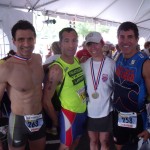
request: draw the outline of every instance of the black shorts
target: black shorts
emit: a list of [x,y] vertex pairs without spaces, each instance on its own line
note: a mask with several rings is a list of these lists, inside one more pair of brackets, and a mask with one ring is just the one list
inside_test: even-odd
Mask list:
[[112,132],[112,113],[113,112],[109,113],[109,115],[105,117],[99,118],[92,118],[88,117],[87,123],[87,127],[88,131],[101,132]]
[[[26,122],[24,116],[14,115],[16,114],[11,113],[10,116],[9,120],[8,135],[8,143],[14,147],[20,147],[26,144],[27,140],[36,140],[46,136],[45,127],[44,120],[43,122],[43,117],[42,113],[37,114],[42,116],[38,121],[38,119],[34,121],[30,121]],[[39,130],[35,127],[40,126]],[[30,130],[27,126],[31,127]]]
[[141,115],[137,115],[137,126],[136,128],[132,128],[122,127],[118,126],[118,113],[117,111],[113,111],[113,129],[114,143],[120,145],[124,145],[128,143],[129,142],[136,142],[134,143],[138,142],[138,138],[137,135],[141,132],[143,131],[143,122],[142,117]]

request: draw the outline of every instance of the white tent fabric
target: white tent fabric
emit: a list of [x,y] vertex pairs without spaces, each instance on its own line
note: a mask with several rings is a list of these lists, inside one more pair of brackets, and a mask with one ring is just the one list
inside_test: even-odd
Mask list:
[[104,22],[113,26],[117,26],[121,23],[125,21],[131,21],[137,24],[139,28],[140,32],[140,36],[145,36],[146,40],[150,39],[150,0],[73,0],[23,0],[17,1],[19,0],[0,0],[0,6],[5,7],[19,8],[26,9],[30,12],[35,11],[42,11],[44,15],[48,15],[54,17],[58,16],[62,18],[65,18],[70,20],[74,17],[77,20],[84,21],[89,20],[94,22],[95,23],[104,23]]
[[[33,22],[33,14],[30,12],[27,13],[22,11],[17,10],[10,7],[5,8],[0,6],[0,29],[1,27],[3,31],[7,36],[9,42],[8,42],[10,46],[10,49],[14,49],[15,50],[14,44],[12,42],[11,30],[10,30],[12,27],[18,20],[23,19],[27,20],[31,22]],[[6,53],[5,50],[7,50],[3,47],[1,47],[3,45],[0,45],[0,54],[2,55],[2,53]],[[3,38],[6,36],[2,34],[0,38],[0,40],[4,40]],[[5,40],[4,42],[4,45],[7,44]]]

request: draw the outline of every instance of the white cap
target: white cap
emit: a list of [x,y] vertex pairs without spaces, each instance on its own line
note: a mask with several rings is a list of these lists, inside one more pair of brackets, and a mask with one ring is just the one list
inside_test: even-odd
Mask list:
[[103,39],[100,33],[98,32],[90,32],[85,38],[85,44],[86,44],[90,42],[98,43]]

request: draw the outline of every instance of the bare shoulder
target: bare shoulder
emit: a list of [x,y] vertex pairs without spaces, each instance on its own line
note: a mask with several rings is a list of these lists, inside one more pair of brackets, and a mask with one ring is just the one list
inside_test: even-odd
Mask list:
[[42,63],[42,58],[40,54],[33,53],[32,55],[32,59],[37,61],[41,63]]
[[41,59],[41,55],[36,53],[34,53],[31,55],[35,58],[37,58]]
[[1,71],[0,72],[5,70],[5,71],[10,69],[11,68],[11,64],[9,60],[0,60],[0,69]]
[[0,60],[0,82],[6,81],[7,78],[11,71],[12,66],[8,61],[4,60]]
[[150,60],[149,59],[145,61],[143,65],[143,75],[144,77],[149,76],[150,76],[150,66],[149,68],[150,64]]
[[59,65],[55,64],[53,65],[49,68],[49,73],[48,74],[49,78],[50,78],[58,82],[62,82],[61,81],[63,77],[63,71],[61,67]]

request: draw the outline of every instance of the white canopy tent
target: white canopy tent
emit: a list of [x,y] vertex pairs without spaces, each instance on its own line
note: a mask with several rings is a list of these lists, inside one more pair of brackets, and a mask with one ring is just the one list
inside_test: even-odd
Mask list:
[[[103,24],[105,25],[118,27],[119,24],[125,21],[131,21],[137,24],[139,29],[140,37],[144,37],[146,40],[150,40],[150,0],[73,0],[19,0],[0,0],[0,29],[2,28],[6,35],[7,35],[10,47],[7,49],[15,49],[11,39],[10,29],[16,21],[22,19],[26,19],[32,22],[33,20],[33,14],[40,11],[43,15],[51,17],[59,17],[65,19],[71,20],[75,19],[77,21],[90,22],[95,23],[95,25],[99,24]],[[1,58],[7,53],[6,48],[6,42],[2,47],[0,42],[0,52]],[[16,9],[21,9],[25,10],[24,12]]]
[[33,20],[33,14],[30,12],[27,13],[22,11],[17,10],[13,8],[8,7],[6,8],[0,6],[0,58],[6,57],[5,56],[8,52],[11,49],[15,49],[15,48],[12,42],[11,29],[12,27],[18,20],[23,19],[29,20],[31,23]]
[[42,11],[44,15],[46,15],[54,17],[58,16],[62,18],[69,19],[73,17],[77,20],[83,21],[90,20],[94,21],[95,23],[102,22],[102,23],[107,22],[107,24],[109,24],[113,26],[117,26],[121,23],[125,21],[131,21],[137,24],[139,28],[140,32],[140,36],[144,36],[146,40],[150,39],[150,0],[73,0],[23,0],[17,1],[19,0],[0,0],[0,5],[1,7],[12,8],[17,8],[26,9],[30,12],[35,11]]

